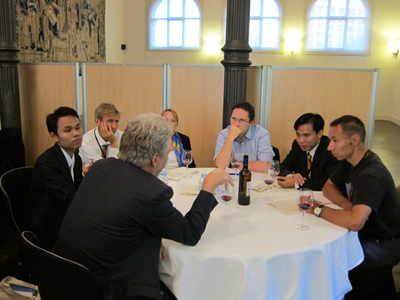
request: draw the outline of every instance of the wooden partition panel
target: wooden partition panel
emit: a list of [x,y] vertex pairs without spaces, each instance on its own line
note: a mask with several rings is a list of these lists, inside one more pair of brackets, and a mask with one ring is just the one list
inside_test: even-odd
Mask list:
[[260,98],[260,94],[261,72],[261,68],[259,67],[250,67],[248,70],[247,86],[247,90],[246,101],[250,103],[254,106],[255,110],[255,124],[259,124],[259,120]]
[[139,114],[151,112],[159,114],[162,110],[162,66],[134,66],[112,65],[92,65],[88,64],[86,67],[86,89],[87,129],[89,130],[95,127],[94,114],[96,107],[103,102],[112,102],[122,111],[119,128],[122,132],[130,120]]
[[25,147],[26,165],[33,166],[38,156],[54,144],[49,135],[46,124],[46,116],[60,106],[67,106],[75,108],[75,94],[74,71],[74,64],[67,64],[59,65],[55,64],[20,64],[18,68],[19,72],[19,83],[21,108],[22,130],[23,139]]
[[269,129],[272,144],[280,149],[281,157],[283,160],[289,151],[292,143],[295,138],[295,133],[293,126],[296,119],[301,115],[308,112],[318,113],[324,118],[325,122],[324,134],[328,135],[329,123],[338,117],[347,114],[355,115],[362,120],[367,128],[369,123],[374,120],[369,120],[370,105],[374,74],[373,70],[356,71],[336,70],[273,69],[271,98],[269,122]]
[[222,129],[223,101],[224,69],[221,67],[171,67],[171,108],[175,109],[179,116],[179,122],[177,131],[189,136],[193,152],[197,167],[215,167],[213,160],[218,134]]

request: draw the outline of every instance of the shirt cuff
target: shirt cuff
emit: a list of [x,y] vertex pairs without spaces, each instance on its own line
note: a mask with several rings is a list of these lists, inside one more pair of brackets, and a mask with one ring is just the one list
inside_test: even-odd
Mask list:
[[117,158],[118,152],[119,154],[119,149],[117,148],[113,148],[109,147],[109,156],[107,157],[112,157]]

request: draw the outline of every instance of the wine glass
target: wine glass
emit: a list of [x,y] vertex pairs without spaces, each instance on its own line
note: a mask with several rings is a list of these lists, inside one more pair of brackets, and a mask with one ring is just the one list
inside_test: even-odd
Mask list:
[[233,199],[234,193],[234,189],[232,186],[228,185],[227,189],[225,186],[226,185],[221,185],[219,186],[218,187],[218,192],[220,199],[224,202],[225,210],[224,208],[224,213],[220,218],[223,220],[228,220],[232,219],[232,216],[228,214],[227,213],[227,202],[228,202]]
[[188,179],[192,178],[190,177],[188,171],[188,166],[192,163],[193,159],[193,156],[191,150],[183,150],[182,157],[182,164],[183,162],[186,166],[187,173],[185,177],[184,175],[183,178]]
[[[276,179],[280,172],[280,162],[278,160],[274,160],[271,162],[273,169],[274,167],[275,173],[275,177]],[[272,190],[275,191],[277,190],[277,183],[276,180],[272,186]]]
[[238,180],[238,168],[240,167],[242,160],[242,155],[237,154],[233,153],[231,155],[231,164],[232,166],[235,170],[235,180]]
[[275,181],[276,176],[276,172],[272,166],[272,162],[268,165],[270,166],[265,168],[263,174],[263,178],[264,182],[268,185],[268,192],[267,197],[263,198],[263,200],[267,206],[267,202],[274,200],[274,199],[271,195],[271,186]]
[[302,224],[295,225],[297,226],[295,227],[300,230],[305,231],[309,230],[310,228],[309,226],[304,224],[304,217],[305,211],[309,210],[312,207],[313,203],[313,191],[309,189],[303,188],[299,190],[297,204],[302,211],[303,211]]

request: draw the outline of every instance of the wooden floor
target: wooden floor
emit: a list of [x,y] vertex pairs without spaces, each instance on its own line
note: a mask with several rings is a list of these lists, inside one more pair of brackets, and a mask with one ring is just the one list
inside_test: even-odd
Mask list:
[[[400,138],[400,127],[388,121],[376,121],[375,124],[374,132],[371,150],[378,154],[393,176],[396,186],[400,184],[400,143],[398,139]],[[16,254],[18,250],[18,243],[13,232],[13,228],[10,221],[3,216],[0,220],[0,262],[4,262],[13,258]]]

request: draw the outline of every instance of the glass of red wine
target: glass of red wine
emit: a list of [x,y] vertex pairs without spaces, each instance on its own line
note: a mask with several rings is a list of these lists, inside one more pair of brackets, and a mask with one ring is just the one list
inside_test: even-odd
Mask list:
[[[274,160],[271,162],[273,169],[274,167],[275,175],[276,175],[275,177],[276,179],[279,174],[280,172],[280,164],[279,160]],[[277,183],[275,179],[274,185],[273,183],[272,187],[272,191],[276,191],[277,189]]]
[[268,186],[268,192],[267,197],[263,198],[264,203],[268,206],[268,202],[275,200],[274,199],[271,195],[271,187],[274,182],[275,182],[276,174],[276,173],[270,162],[269,167],[264,168],[263,176],[264,184],[265,182]]
[[304,224],[304,219],[305,211],[309,210],[312,207],[313,203],[313,191],[309,189],[303,188],[299,190],[299,191],[297,203],[298,207],[303,211],[302,222],[302,224],[300,224],[296,225],[296,228],[300,230],[305,231],[310,230],[309,226]]
[[187,173],[185,177],[184,175],[183,178],[188,179],[192,178],[190,177],[188,171],[188,166],[192,163],[193,159],[192,153],[191,150],[183,150],[182,155],[182,164],[183,162],[186,166]]
[[227,203],[233,199],[234,193],[234,188],[231,186],[225,187],[225,185],[221,185],[219,186],[218,187],[218,192],[220,199],[224,202],[225,210],[224,208],[224,213],[221,217],[222,220],[231,220],[232,218],[232,216],[227,213]]
[[238,170],[241,165],[243,156],[243,154],[238,154],[232,153],[231,156],[231,164],[233,169],[234,167],[235,171],[235,180],[238,180]]

